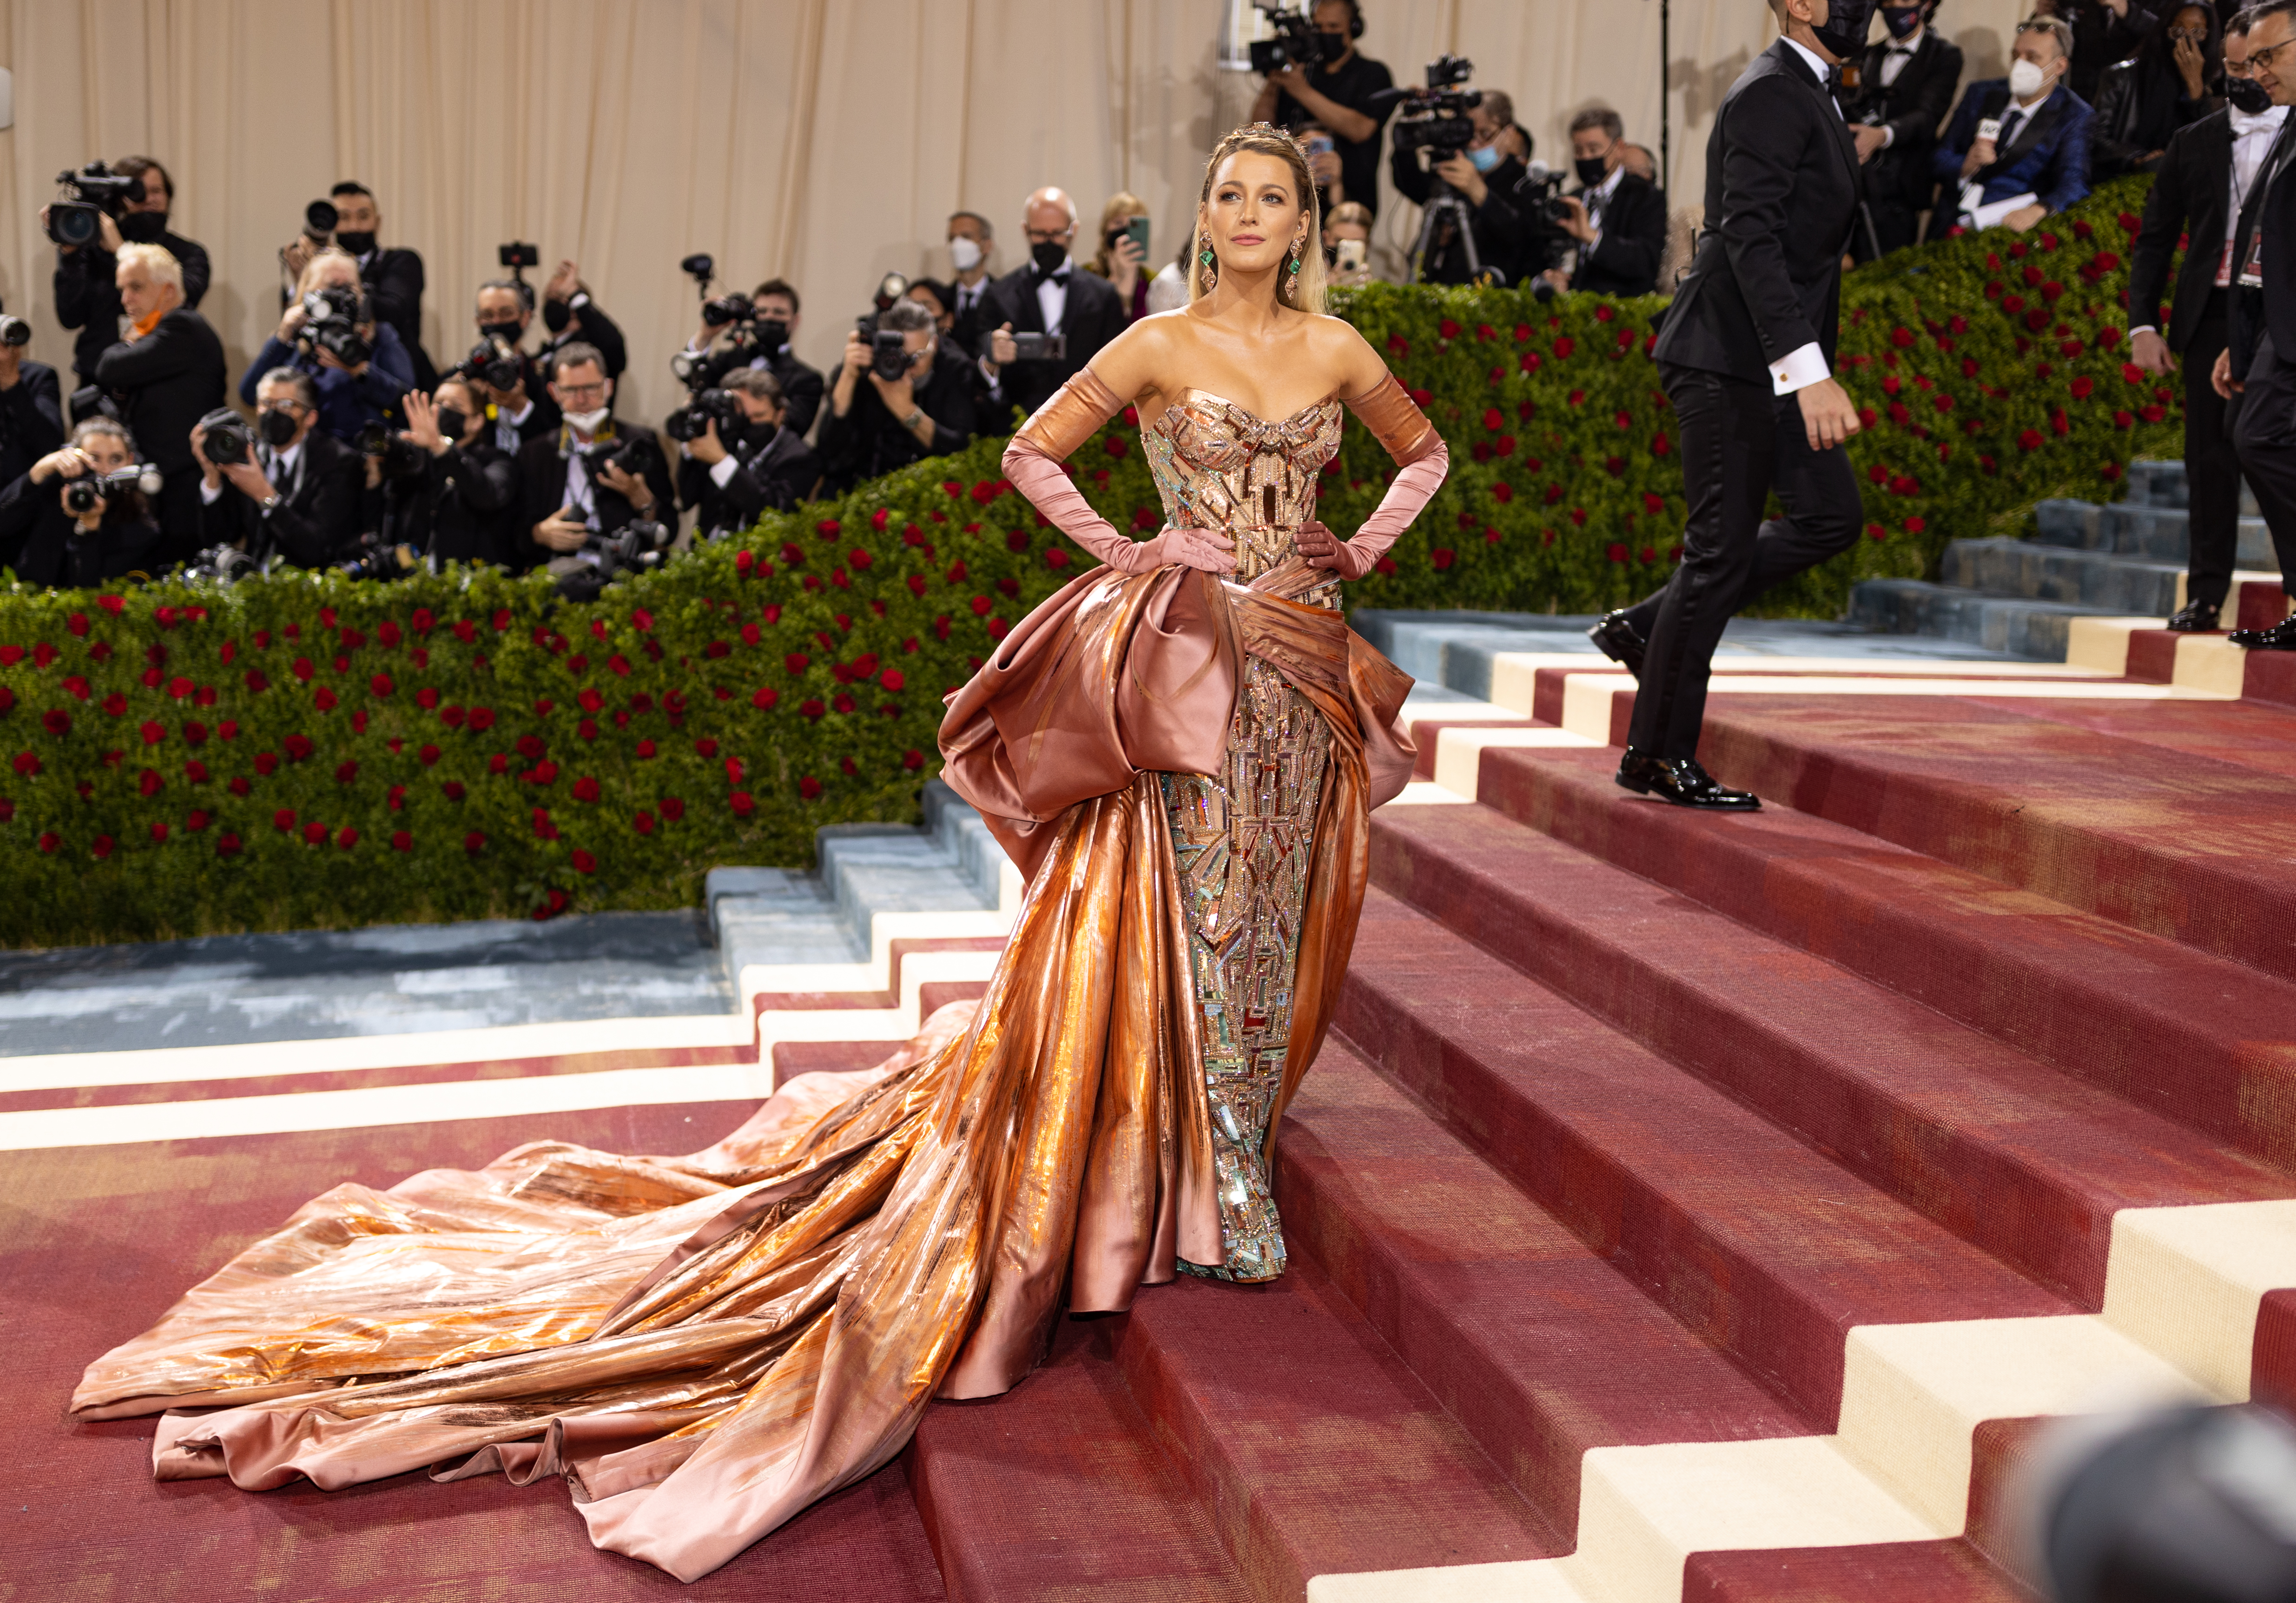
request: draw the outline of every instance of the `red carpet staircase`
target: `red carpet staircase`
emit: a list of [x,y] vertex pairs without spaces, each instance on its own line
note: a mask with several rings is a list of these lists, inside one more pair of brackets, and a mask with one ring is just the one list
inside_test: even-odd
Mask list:
[[[1374,887],[1337,1030],[1287,1120],[1278,1184],[1296,1271],[1267,1288],[1184,1283],[1144,1294],[1129,1316],[1065,1323],[1048,1367],[1005,1400],[932,1410],[905,1463],[951,1598],[1300,1599],[1348,1598],[2010,1599],[2001,1488],[2035,1424],[2012,1417],[1964,1428],[1945,1478],[1906,1468],[1891,1495],[1926,1512],[1897,1540],[1690,1552],[1607,1592],[1544,1591],[1546,1566],[1409,1579],[1383,1573],[1550,1558],[1592,1540],[1590,1450],[1757,1442],[1800,1454],[1879,1406],[1844,1397],[1897,1327],[2032,1320],[1972,1330],[2095,1330],[2120,1211],[2296,1198],[2296,920],[2284,865],[2296,856],[2296,714],[2262,703],[1988,703],[1973,698],[1718,700],[1707,753],[1718,775],[1772,799],[1759,817],[1693,817],[1617,790],[1614,750],[1490,748],[1481,757],[1480,806],[1394,806],[1374,817]],[[2205,1335],[2228,1353],[2215,1394],[2261,1396],[2296,1394],[2296,1311],[2268,1292],[2246,1329]]]

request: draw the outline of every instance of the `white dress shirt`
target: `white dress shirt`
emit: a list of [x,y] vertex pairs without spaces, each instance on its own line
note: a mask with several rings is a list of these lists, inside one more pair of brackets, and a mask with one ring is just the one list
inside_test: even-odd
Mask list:
[[1626,171],[1622,165],[1612,170],[1600,185],[1583,191],[1580,197],[1587,209],[1595,236],[1580,248],[1579,258],[1582,263],[1592,257],[1599,248],[1603,233],[1602,221],[1610,202],[1614,197]]
[[1062,266],[1037,282],[1035,290],[1046,334],[1062,333],[1068,293],[1068,277],[1075,270],[1072,258],[1063,258]]
[[[1819,342],[1810,341],[1770,364],[1775,395],[1783,397],[1830,379],[1832,375]],[[1830,67],[1813,51],[1789,37],[1784,41],[1799,53],[1823,86],[1829,80]],[[1839,104],[1834,102],[1837,118],[1841,115]]]
[[[1882,84],[1884,88],[1893,87],[1901,76],[1926,36],[1925,27],[1917,27],[1914,33],[1903,40],[1890,44],[1882,70]],[[1882,126],[1884,135],[1882,148],[1887,149],[1894,144],[1894,129],[1884,122]]]
[[[2230,287],[2231,258],[2240,213],[2287,115],[2287,107],[2275,106],[2261,114],[2249,115],[2232,108],[2228,112],[2234,139],[2229,175],[2225,240],[2222,244],[2213,285],[2219,290]],[[2149,322],[2132,325],[2129,335],[2159,331],[2158,324]],[[2251,274],[2243,276],[2243,283],[2261,282],[2251,264]],[[2158,308],[2140,308],[2149,312]]]

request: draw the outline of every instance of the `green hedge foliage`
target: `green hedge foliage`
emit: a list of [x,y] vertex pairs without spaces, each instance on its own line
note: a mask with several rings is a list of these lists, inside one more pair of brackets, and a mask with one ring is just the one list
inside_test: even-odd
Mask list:
[[[1086,562],[999,475],[1002,440],[987,439],[677,559],[582,606],[558,601],[546,581],[459,568],[387,586],[292,571],[227,587],[174,581],[114,594],[0,589],[0,863],[11,892],[10,944],[37,946],[209,933],[693,905],[706,869],[722,863],[806,864],[823,823],[914,818],[945,695],[963,682],[1005,631]],[[2142,188],[2122,184],[2021,241],[1997,233],[1905,253],[1847,279],[1841,369],[1872,424],[1851,448],[1866,488],[1869,542],[1775,598],[1775,609],[1834,616],[1857,577],[1928,574],[1947,537],[2000,531],[2044,495],[2098,492],[2134,454],[2174,450],[2177,391],[2122,365],[2126,255]],[[1655,302],[1538,301],[1517,291],[1374,288],[1343,307],[1428,408],[1452,447],[1453,476],[1411,532],[1351,595],[1354,605],[1589,612],[1635,599],[1665,577],[1683,517],[1682,482],[1647,346]],[[1159,508],[1129,412],[1077,454],[1077,482],[1119,528],[1156,528]],[[1325,478],[1324,516],[1346,531],[1376,505],[1390,466],[1353,425]]]

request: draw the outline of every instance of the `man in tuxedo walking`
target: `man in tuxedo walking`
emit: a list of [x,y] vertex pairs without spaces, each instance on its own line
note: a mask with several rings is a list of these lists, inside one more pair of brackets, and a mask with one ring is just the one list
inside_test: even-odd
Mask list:
[[[1058,187],[1033,192],[1026,204],[1023,219],[1031,258],[1029,265],[996,282],[990,294],[992,328],[978,367],[989,388],[990,406],[982,432],[1004,433],[1012,406],[1029,415],[1128,325],[1126,307],[1105,279],[1077,270],[1070,252],[1078,218],[1073,200]],[[1066,348],[1061,358],[1019,360],[1012,334],[1015,331],[1063,335]]]
[[1866,164],[1866,189],[1874,236],[1860,228],[1853,238],[1853,252],[1859,261],[1912,245],[1918,237],[1919,215],[1929,209],[1936,184],[1930,167],[1938,135],[1959,86],[1964,66],[1963,52],[1931,26],[1938,0],[1884,0],[1880,12],[1890,37],[1867,47],[1861,60],[1844,69],[1844,108],[1861,160]]
[[[2248,22],[2243,12],[2225,31],[2225,60],[2229,104],[2177,132],[2165,149],[2132,249],[2128,306],[2133,363],[2146,372],[2163,378],[2185,363],[2185,455],[2189,496],[2190,550],[2185,602],[2167,622],[2172,632],[2208,632],[2217,629],[2235,562],[2241,464],[2230,434],[2227,400],[2212,383],[2216,363],[2227,348],[2234,231],[2243,202],[2254,189],[2288,113],[2247,75]],[[2159,313],[2180,240],[2190,242],[2176,281],[2172,310],[2165,321]]]
[[[1620,785],[1679,806],[1708,810],[1754,810],[1755,796],[1721,787],[1695,757],[1713,655],[1729,617],[1772,586],[1851,546],[1860,528],[1861,498],[1843,444],[1859,427],[1856,408],[1832,373],[1839,318],[1841,263],[1862,192],[1857,145],[1827,86],[1829,70],[1864,47],[1874,0],[1770,0],[1783,37],[1752,62],[1726,94],[1709,141],[1706,216],[1712,220],[1654,347],[1661,380],[1677,412],[1689,510],[1681,564],[1667,587],[1638,610],[1650,620],[1646,638],[1628,613],[1611,613],[1593,631],[1600,646],[1618,656],[1617,630],[1648,642]],[[1761,514],[1774,490],[1786,516],[1766,523]]]
[[[2286,119],[2240,212],[2231,255],[2230,333],[2228,348],[2217,361],[2212,380],[2220,397],[2240,396],[2234,437],[2238,459],[2281,554],[2284,591],[2296,574],[2296,142],[2289,133],[2296,117]],[[2277,107],[2296,102],[2296,0],[2267,0],[2249,9],[2248,73]],[[2296,651],[2296,617],[2265,630],[2234,630],[2231,641],[2247,648]]]

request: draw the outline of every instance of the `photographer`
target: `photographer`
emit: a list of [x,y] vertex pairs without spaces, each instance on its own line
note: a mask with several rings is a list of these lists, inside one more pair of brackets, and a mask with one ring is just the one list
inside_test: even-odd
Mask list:
[[[317,388],[320,427],[340,441],[353,444],[368,426],[383,422],[415,381],[412,361],[391,325],[376,322],[373,305],[364,298],[359,265],[348,252],[332,246],[317,251],[299,274],[295,300],[242,376],[238,393],[244,405],[255,405],[261,378],[281,368],[292,368],[311,375]],[[314,324],[315,305],[322,320]]]
[[742,369],[726,375],[722,387],[732,396],[746,421],[731,438],[721,436],[720,424],[713,418],[701,435],[682,445],[678,482],[680,503],[697,512],[694,532],[697,539],[715,539],[753,525],[765,510],[786,510],[809,496],[823,477],[820,459],[795,431],[782,426],[784,410],[778,383],[765,369]]
[[[521,342],[533,316],[527,288],[511,279],[484,281],[478,289],[475,316],[480,345],[451,372],[470,381],[476,401],[490,413],[495,444],[514,457],[527,443],[542,438],[554,438],[562,421],[559,408],[547,394],[546,365],[523,351]],[[503,382],[489,381],[488,372]]]
[[[1003,415],[1015,406],[1030,414],[1128,324],[1125,308],[1108,282],[1078,270],[1069,253],[1078,219],[1073,199],[1054,186],[1034,191],[1024,206],[1025,236],[1030,247],[1030,264],[997,281],[991,290],[989,318],[995,320],[977,370],[987,384],[994,426],[1001,427]],[[1062,356],[1021,359],[1013,332],[1060,336],[1065,347]]]
[[156,245],[128,243],[120,249],[114,282],[133,338],[110,345],[95,364],[94,383],[108,393],[111,408],[145,446],[146,458],[164,474],[158,518],[164,539],[162,561],[193,555],[201,543],[201,470],[189,438],[199,419],[224,403],[226,380],[226,358],[220,339],[203,318],[184,305],[180,266],[166,249]]
[[786,413],[784,426],[801,437],[810,430],[818,413],[826,386],[823,373],[797,358],[791,343],[799,327],[800,303],[797,290],[778,277],[759,284],[749,299],[755,320],[745,330],[740,323],[713,323],[705,316],[686,349],[696,359],[708,356],[722,339],[732,338],[728,346],[717,350],[717,360],[724,362],[734,347],[746,338],[754,343],[754,352],[743,364],[750,370],[770,372],[782,389]]
[[581,282],[577,263],[562,258],[544,290],[542,309],[547,337],[542,353],[545,366],[554,351],[578,341],[591,344],[602,353],[608,378],[618,380],[627,366],[627,344],[620,327],[596,305],[586,284]]
[[[1391,176],[1399,194],[1424,207],[1436,193],[1438,178],[1467,204],[1476,258],[1484,270],[1496,269],[1510,285],[1522,281],[1541,230],[1517,209],[1514,198],[1527,174],[1528,137],[1513,121],[1511,99],[1502,92],[1484,91],[1464,115],[1472,135],[1468,143],[1437,161],[1435,147],[1397,147],[1391,159]],[[1477,276],[1456,225],[1447,218],[1440,221],[1417,269],[1422,282],[1465,285]],[[1431,162],[1423,166],[1423,152]]]
[[[20,319],[0,316],[0,484],[12,482],[27,471],[35,461],[63,446],[65,437],[60,378],[53,367],[25,356],[30,328]],[[20,338],[12,343],[7,336],[12,333]]]
[[314,377],[299,369],[283,367],[265,375],[258,386],[258,416],[252,447],[234,461],[218,462],[207,451],[209,438],[226,419],[236,424],[236,413],[206,417],[191,431],[191,448],[201,470],[200,493],[205,545],[233,545],[261,563],[275,555],[307,569],[331,567],[351,554],[358,540],[365,464],[360,453],[316,429],[318,394]]
[[[426,282],[421,256],[410,249],[381,248],[376,241],[381,220],[379,207],[371,191],[357,181],[343,181],[332,187],[329,200],[338,213],[332,242],[357,260],[365,291],[378,321],[392,327],[410,360],[417,383],[426,388],[436,382],[435,370],[420,339],[421,300]],[[281,261],[299,277],[320,247],[307,233],[281,250]]]
[[405,544],[427,557],[434,568],[448,562],[481,563],[517,570],[525,542],[520,537],[521,486],[516,459],[496,446],[474,390],[467,380],[451,375],[442,380],[430,397],[412,390],[401,401],[408,425],[396,439],[421,458],[411,465],[398,453],[386,453],[382,460],[383,537],[386,544]]
[[[181,266],[184,306],[196,309],[210,283],[210,262],[204,247],[172,233],[167,226],[174,192],[171,177],[159,163],[148,157],[130,156],[117,163],[111,171],[142,182],[143,199],[122,199],[116,219],[108,209],[99,222],[99,242],[85,247],[60,246],[53,285],[58,319],[64,328],[80,330],[74,346],[74,370],[82,383],[95,382],[95,363],[116,340],[122,308],[116,287],[117,257],[124,243],[157,244],[167,249]],[[43,208],[39,217],[44,231],[49,225],[51,208]]]
[[612,382],[595,348],[575,342],[555,351],[548,396],[563,416],[555,436],[528,439],[518,460],[526,535],[562,593],[575,600],[594,597],[621,565],[610,539],[636,522],[668,523],[674,519],[674,494],[665,458],[652,434],[616,421],[610,413]]
[[161,536],[139,490],[127,486],[107,487],[97,495],[71,489],[73,481],[134,468],[138,457],[127,429],[113,420],[98,416],[83,421],[74,431],[71,444],[44,456],[0,491],[0,568],[12,568],[22,584],[56,588],[86,588],[104,581],[154,572]]
[[1575,169],[1581,188],[1558,201],[1566,213],[1554,224],[1576,248],[1575,267],[1568,275],[1553,269],[1543,275],[1558,289],[1633,298],[1654,292],[1668,238],[1664,199],[1652,184],[1626,170],[1622,121],[1617,112],[1600,107],[1580,112],[1570,125]]
[[1254,103],[1250,120],[1270,122],[1295,132],[1312,120],[1329,131],[1336,144],[1345,198],[1361,202],[1376,215],[1378,165],[1382,132],[1387,111],[1372,98],[1392,86],[1393,78],[1386,65],[1361,55],[1355,46],[1365,28],[1359,0],[1317,0],[1308,16],[1322,47],[1323,59],[1311,69],[1294,64],[1269,75]]
[[849,337],[820,437],[830,494],[931,455],[946,454],[962,448],[975,433],[972,378],[964,357],[941,344],[928,312],[906,300],[876,316],[876,331],[898,332],[906,360],[897,375],[890,379],[876,366],[873,346],[857,330]]

